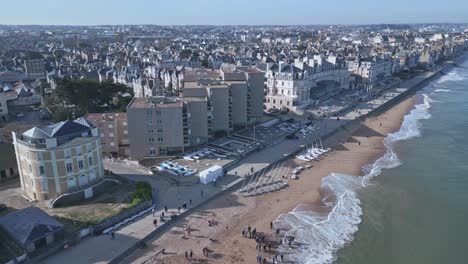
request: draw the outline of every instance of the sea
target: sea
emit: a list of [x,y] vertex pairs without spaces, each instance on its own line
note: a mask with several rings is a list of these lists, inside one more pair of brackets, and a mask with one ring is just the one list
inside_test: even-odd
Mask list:
[[286,259],[294,263],[316,264],[321,263],[352,264],[413,264],[468,263],[468,61],[436,80],[417,92],[415,106],[404,118],[400,130],[387,136],[384,140],[386,154],[371,164],[363,167],[364,175],[359,177],[341,174],[331,174],[322,180],[322,190],[334,194],[332,199],[328,196],[322,200],[331,209],[330,213],[313,212],[300,205],[291,212],[280,216],[275,223],[288,230],[287,235],[293,235],[298,243],[292,249],[284,246],[279,250],[287,252]]

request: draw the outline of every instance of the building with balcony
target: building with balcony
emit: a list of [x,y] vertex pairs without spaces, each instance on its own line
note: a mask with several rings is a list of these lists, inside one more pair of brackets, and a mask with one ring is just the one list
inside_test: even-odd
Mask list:
[[266,93],[265,107],[267,110],[274,109],[286,109],[294,111],[298,110],[312,103],[319,97],[330,95],[343,89],[349,89],[350,75],[345,66],[345,63],[333,56],[324,57],[317,55],[311,59],[305,58],[301,61],[297,60],[291,64],[282,62],[275,64],[267,64],[265,76],[266,78]]
[[51,125],[42,127],[34,127],[21,134],[12,133],[18,167],[21,183],[21,187],[25,194],[33,200],[45,200],[52,199],[61,194],[76,190],[87,185],[92,182],[97,181],[104,176],[104,172],[102,162],[102,155],[101,140],[98,129],[83,118],[72,121],[68,120]]

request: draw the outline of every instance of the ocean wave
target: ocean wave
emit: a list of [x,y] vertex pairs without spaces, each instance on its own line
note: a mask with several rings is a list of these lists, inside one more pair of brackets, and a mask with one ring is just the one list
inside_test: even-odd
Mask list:
[[275,222],[275,227],[279,228],[283,230],[287,230],[285,236],[294,236],[299,243],[294,245],[290,248],[286,245],[281,246],[279,250],[288,252],[287,259],[297,263],[329,263],[333,261],[336,249],[340,248],[353,239],[353,235],[358,229],[358,225],[361,220],[362,211],[356,190],[361,186],[361,177],[342,174],[332,174],[322,179],[322,189],[333,192],[335,197],[335,201],[330,213],[322,213],[303,209],[304,205],[299,205],[292,211],[286,214],[280,215]]
[[383,140],[386,148],[386,153],[372,164],[367,165],[363,167],[364,176],[356,176],[334,173],[323,178],[321,184],[322,193],[329,193],[321,201],[332,210],[328,213],[324,213],[307,210],[306,206],[300,205],[290,212],[279,216],[275,222],[275,226],[285,231],[285,236],[294,236],[297,243],[290,247],[284,244],[279,248],[279,252],[287,252],[286,259],[298,263],[314,264],[325,263],[332,263],[335,259],[335,252],[353,240],[354,235],[358,230],[358,226],[361,221],[362,210],[357,192],[371,183],[371,179],[381,174],[382,170],[399,166],[401,162],[393,149],[396,142],[421,136],[420,120],[431,118],[429,111],[432,100],[427,94],[423,94],[424,102],[418,105],[405,116],[399,131],[390,134]]
[[440,84],[448,81],[462,81],[467,79],[467,76],[461,75],[461,73],[460,72],[455,70],[456,71],[451,71],[447,74],[438,80],[436,83]]
[[433,91],[437,93],[442,92],[451,92],[451,90],[449,89],[445,89],[439,88],[441,89],[436,89]]

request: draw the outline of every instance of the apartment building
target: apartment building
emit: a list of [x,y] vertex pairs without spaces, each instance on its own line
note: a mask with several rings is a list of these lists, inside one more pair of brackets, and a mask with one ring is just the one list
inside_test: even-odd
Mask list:
[[21,134],[12,133],[13,137],[13,141],[21,183],[21,188],[27,196],[34,200],[46,200],[51,199],[59,195],[87,185],[92,182],[97,181],[104,176],[102,161],[102,152],[98,128],[89,123],[83,117],[73,121],[68,120],[51,125],[42,127],[34,127]]
[[104,155],[114,157],[129,157],[129,145],[128,130],[127,113],[90,113],[92,114],[87,114],[84,118],[98,128],[100,132],[102,150]]
[[137,160],[150,156],[163,156],[179,154],[187,147],[191,147],[206,143],[211,138],[231,132],[237,127],[243,128],[263,115],[263,75],[261,71],[245,68],[245,70],[225,71],[215,71],[199,69],[186,73],[181,97],[154,96],[146,98],[134,98],[127,107],[128,123],[129,154],[132,159]]
[[6,94],[2,91],[0,91],[0,122],[3,121],[7,121],[8,119],[8,110],[7,99]]
[[128,133],[130,145],[129,150],[130,157],[135,160],[150,156],[166,156],[183,151],[185,138],[184,135],[184,115],[183,104],[180,100],[168,98],[160,96],[161,97],[134,98],[127,107],[128,127]]
[[26,60],[24,63],[25,71],[29,79],[46,79],[46,75],[45,64],[43,60],[41,59],[36,59],[32,60]]
[[[266,84],[267,88],[267,92],[265,105],[267,110],[272,109],[288,109],[294,111],[299,110],[313,102],[313,97],[317,97],[317,95],[329,94],[336,91],[349,88],[350,75],[345,66],[345,63],[334,56],[329,56],[325,58],[319,55],[315,55],[312,59],[304,58],[303,61],[296,61],[292,64],[281,62],[278,64],[268,64],[265,75],[267,79]],[[325,83],[333,83],[331,90]]]
[[266,81],[267,89],[267,93],[265,105],[267,109],[281,109],[285,108],[289,109],[293,109],[302,104],[306,104],[310,103],[310,90],[312,86],[309,76],[310,73],[308,68],[301,67],[296,67],[300,65],[287,64],[280,62],[279,64],[275,64],[268,68],[266,73],[267,83]]

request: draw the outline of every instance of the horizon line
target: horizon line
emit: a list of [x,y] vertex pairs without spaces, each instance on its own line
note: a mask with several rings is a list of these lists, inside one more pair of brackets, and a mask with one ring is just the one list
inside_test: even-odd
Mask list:
[[163,26],[207,26],[218,27],[229,26],[233,27],[238,26],[273,27],[282,26],[280,27],[301,26],[361,26],[384,25],[453,25],[468,25],[468,22],[408,22],[410,23],[400,22],[385,23],[380,23],[338,23],[334,24],[332,23],[328,23],[320,24],[322,23],[308,24],[154,24],[150,23],[122,24],[57,24],[6,24],[0,23],[0,26],[69,26],[76,27],[85,26],[89,27],[106,26]]

